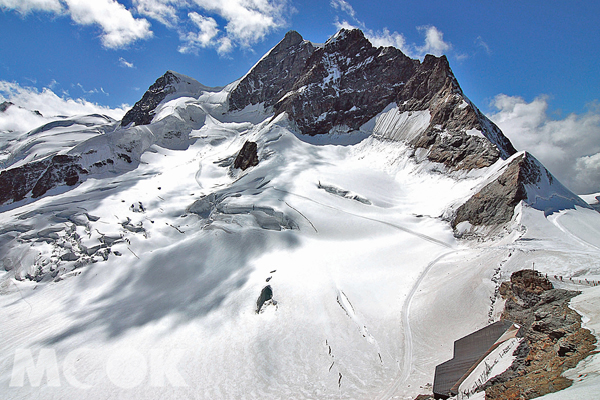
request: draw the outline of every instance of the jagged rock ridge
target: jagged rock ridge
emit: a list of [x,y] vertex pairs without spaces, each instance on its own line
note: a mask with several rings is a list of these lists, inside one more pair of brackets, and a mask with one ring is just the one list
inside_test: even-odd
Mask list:
[[522,201],[531,206],[549,214],[563,208],[572,208],[576,205],[585,208],[591,208],[585,202],[562,186],[531,154],[524,152],[517,156],[506,166],[501,174],[482,188],[458,208],[452,223],[453,229],[463,222],[467,222],[474,226],[488,225],[487,226],[504,224],[512,220],[515,207]]
[[[346,30],[342,29],[320,48],[314,48],[295,32],[290,32],[268,55],[263,58],[230,94],[230,109],[240,109],[251,104],[263,103],[267,108],[272,105],[276,115],[286,112],[303,134],[313,135],[357,130],[392,103],[397,103],[397,114],[428,111],[430,119],[424,129],[416,137],[406,138],[391,131],[383,135],[381,139],[406,140],[415,148],[426,149],[429,161],[441,163],[452,169],[470,169],[490,166],[500,158],[506,159],[516,152],[511,143],[492,122],[487,119],[464,95],[452,72],[445,56],[437,57],[428,54],[423,61],[413,60],[394,47],[373,47],[360,30]],[[277,60],[284,60],[278,65]]]
[[141,100],[140,100],[123,116],[121,123],[122,126],[126,126],[132,123],[136,125],[145,125],[150,124],[154,116],[154,112],[156,108],[165,98],[169,94],[174,93],[177,89],[172,85],[180,82],[180,78],[168,70],[162,77],[158,78],[154,84],[145,92]]
[[303,40],[302,36],[295,31],[290,31],[285,36],[283,40],[264,57],[257,64],[238,84],[236,88],[231,94],[229,100],[229,110],[240,110],[249,105],[264,103],[266,107],[270,107],[292,88],[297,79],[301,74],[307,60],[313,53],[315,49],[311,42]]

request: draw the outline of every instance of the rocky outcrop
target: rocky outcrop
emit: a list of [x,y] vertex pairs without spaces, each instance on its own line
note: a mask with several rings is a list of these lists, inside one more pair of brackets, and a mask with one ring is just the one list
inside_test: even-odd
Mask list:
[[499,177],[485,186],[457,209],[456,215],[452,223],[453,228],[463,221],[467,221],[472,225],[498,225],[506,223],[512,219],[516,205],[523,200],[527,200],[527,191],[525,185],[530,184],[536,184],[540,179],[541,172],[535,163],[531,162],[530,157],[526,152],[523,155],[513,160]]
[[3,101],[5,102],[0,103],[0,112],[5,112],[10,106],[14,105],[14,103],[7,101]]
[[452,224],[453,228],[457,228],[460,223],[465,221],[474,226],[487,226],[502,225],[512,220],[515,208],[522,200],[526,205],[541,211],[548,215],[560,210],[578,207],[591,208],[588,204],[557,181],[552,175],[537,159],[527,152],[523,152],[516,156],[501,170],[501,174],[495,177],[457,209]]
[[504,282],[500,287],[500,294],[506,299],[505,308],[501,318],[520,324],[524,339],[515,352],[516,360],[508,370],[488,382],[485,389],[487,400],[530,399],[561,390],[571,385],[571,380],[562,376],[563,372],[574,367],[594,350],[596,339],[588,330],[581,327],[581,316],[568,307],[569,301],[581,292],[555,289],[547,279],[534,270],[522,270],[512,274],[510,282]]
[[79,163],[79,158],[74,156],[64,155],[56,155],[40,161],[28,163],[22,166],[2,171],[0,174],[0,204],[10,203],[22,200],[31,192],[31,198],[37,198],[45,194],[48,190],[62,185],[73,186],[79,183],[82,175],[87,175],[88,173]]
[[121,123],[122,126],[127,126],[132,123],[135,125],[147,125],[151,123],[154,116],[155,109],[165,98],[169,94],[174,93],[177,89],[172,85],[180,82],[180,78],[170,71],[167,71],[164,75],[157,79],[155,83],[145,92],[141,100],[140,100],[123,116]]
[[304,41],[301,35],[295,31],[290,31],[285,36],[283,40],[276,46],[240,81],[235,89],[230,93],[229,104],[229,110],[240,110],[249,105],[264,103],[265,107],[270,107],[291,89],[305,67],[307,59],[311,56],[316,48],[308,41]]
[[[452,72],[445,56],[439,57],[427,55],[423,61],[413,60],[394,47],[374,47],[360,30],[346,30],[342,29],[321,48],[315,49],[309,57],[308,45],[295,32],[290,34],[245,77],[231,95],[230,108],[239,109],[246,105],[263,101],[267,107],[274,103],[266,95],[271,94],[276,101],[273,105],[276,115],[286,112],[303,134],[314,135],[334,132],[341,133],[357,130],[391,104],[396,103],[399,113],[411,113],[417,111],[429,111],[430,118],[424,130],[409,140],[409,144],[418,149],[425,149],[427,160],[443,164],[451,170],[479,168],[489,166],[501,158],[506,159],[516,151],[502,132],[466,99]],[[284,65],[268,68],[276,59],[288,60]],[[399,140],[383,133],[382,138],[388,140]]]
[[261,310],[266,303],[271,302],[273,297],[273,293],[272,289],[270,285],[266,285],[262,290],[257,300],[257,304],[256,313],[260,313]]
[[401,112],[429,110],[431,117],[428,129],[410,142],[416,148],[423,148],[428,150],[427,158],[431,161],[441,163],[452,169],[470,169],[490,166],[500,158],[506,159],[516,152],[511,143],[492,122],[487,119],[464,95],[450,68],[447,58],[427,55],[415,73],[397,96],[396,101]]
[[245,170],[253,166],[255,166],[259,163],[257,151],[257,143],[250,141],[246,141],[240,151],[236,157],[233,165],[235,169],[240,169]]

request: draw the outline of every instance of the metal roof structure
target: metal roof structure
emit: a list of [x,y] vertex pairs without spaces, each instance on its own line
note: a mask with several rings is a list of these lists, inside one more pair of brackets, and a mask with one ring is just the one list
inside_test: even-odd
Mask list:
[[454,351],[452,359],[441,364],[436,367],[434,380],[433,391],[435,399],[445,399],[458,394],[458,388],[462,382],[480,362],[487,355],[507,336],[506,333],[514,327],[519,328],[510,321],[504,320],[494,323],[462,338],[454,342]]

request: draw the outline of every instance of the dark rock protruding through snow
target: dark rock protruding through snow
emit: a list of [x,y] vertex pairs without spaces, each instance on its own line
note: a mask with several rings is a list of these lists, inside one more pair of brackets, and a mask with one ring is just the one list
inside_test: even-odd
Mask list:
[[234,168],[239,169],[245,170],[253,166],[255,166],[259,163],[257,151],[257,143],[250,141],[246,141],[237,156],[234,162]]
[[260,313],[260,312],[263,307],[268,301],[272,301],[273,296],[273,292],[271,286],[267,284],[262,290],[260,295],[257,300],[257,304],[256,313]]
[[140,100],[123,116],[121,123],[122,126],[126,126],[132,123],[136,125],[149,125],[154,117],[154,112],[157,106],[164,100],[167,95],[175,92],[177,90],[171,85],[180,82],[180,79],[170,71],[167,71],[164,75],[157,79],[155,83],[145,92],[141,100]]

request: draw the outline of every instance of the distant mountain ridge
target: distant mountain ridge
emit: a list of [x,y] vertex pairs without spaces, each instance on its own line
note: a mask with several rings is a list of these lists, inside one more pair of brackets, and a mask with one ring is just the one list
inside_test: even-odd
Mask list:
[[[413,158],[418,162],[426,161],[442,165],[448,171],[469,171],[489,167],[514,155],[517,151],[496,125],[480,112],[463,93],[445,56],[426,55],[423,62],[411,59],[394,47],[374,47],[359,29],[349,30],[341,29],[323,45],[317,46],[303,39],[299,33],[291,31],[242,78],[226,88],[208,88],[191,78],[169,70],[155,82],[126,114],[114,132],[108,133],[108,151],[97,152],[93,140],[87,150],[83,144],[61,157],[59,162],[51,155],[33,164],[3,171],[0,175],[0,187],[4,188],[0,202],[5,204],[21,200],[28,196],[38,198],[54,187],[64,185],[73,186],[92,176],[106,172],[135,168],[137,159],[153,143],[161,143],[169,148],[184,148],[190,128],[180,125],[175,129],[153,133],[144,140],[135,137],[150,134],[136,127],[152,124],[159,106],[172,99],[184,96],[199,97],[203,93],[224,93],[224,113],[239,113],[249,107],[260,107],[274,119],[285,113],[301,134],[312,136],[334,134],[339,136],[361,130],[382,142],[401,142],[413,149]],[[517,180],[500,176],[498,189],[483,189],[458,209],[452,225],[467,221],[475,225],[493,225],[509,221],[516,204],[522,200],[534,205],[537,201],[529,198],[523,185],[534,185],[545,168],[537,162],[513,162],[508,170]],[[589,206],[561,185],[561,206]],[[137,129],[131,142],[126,129]],[[532,157],[525,154],[521,159],[528,160]],[[493,207],[500,207],[503,211],[498,213]]]

